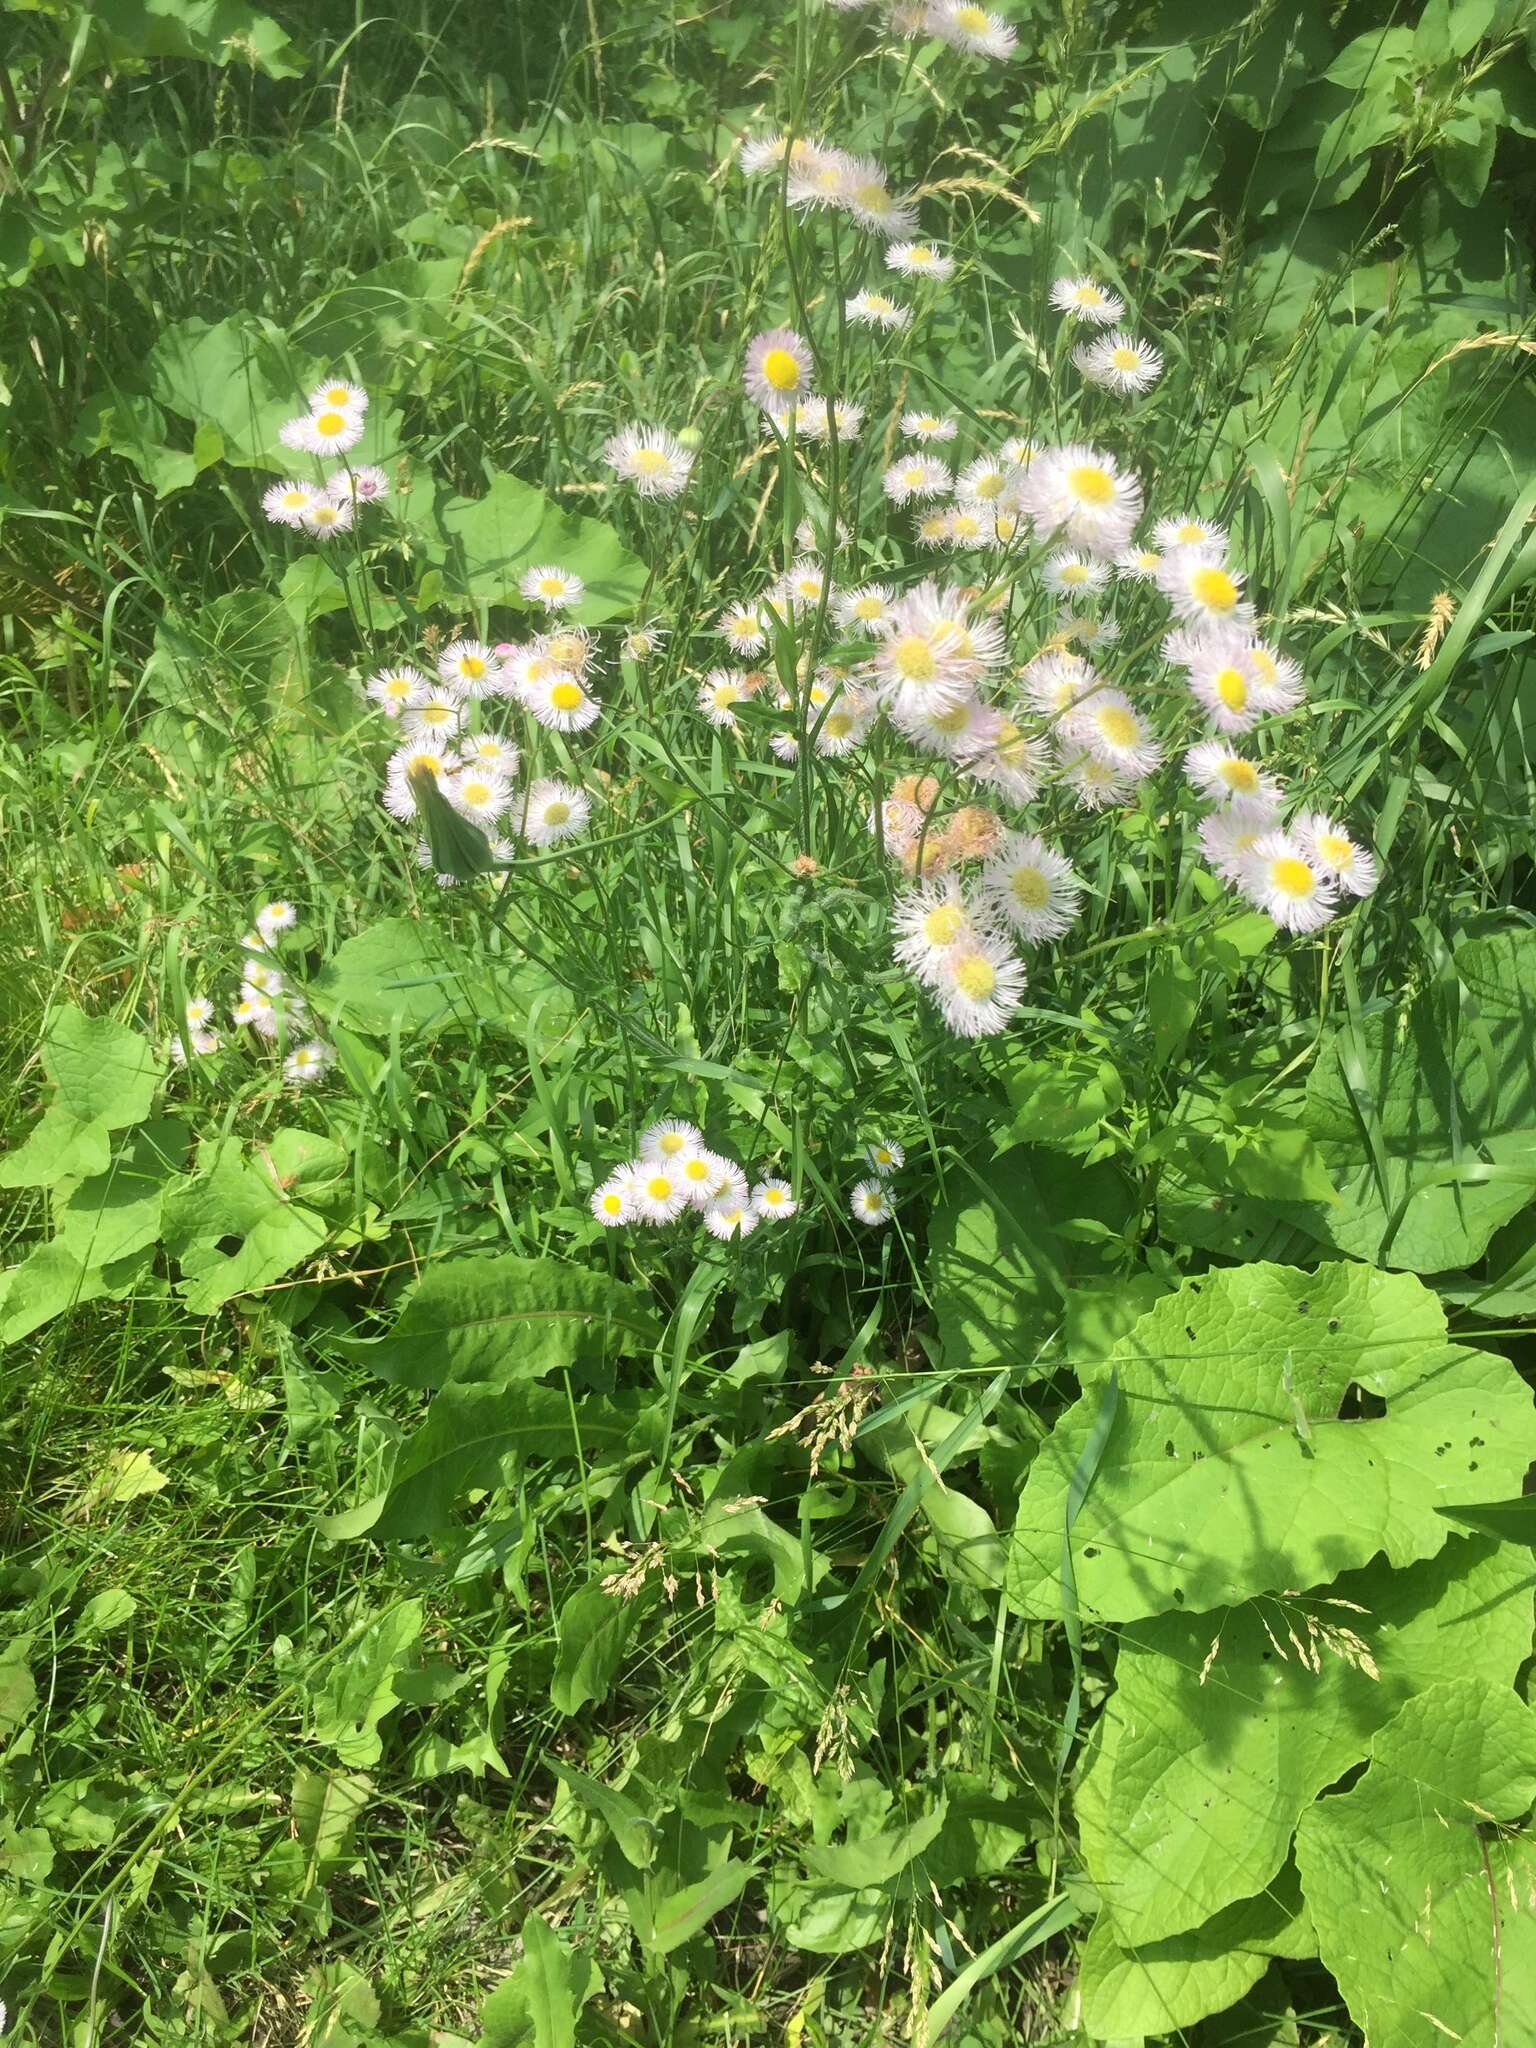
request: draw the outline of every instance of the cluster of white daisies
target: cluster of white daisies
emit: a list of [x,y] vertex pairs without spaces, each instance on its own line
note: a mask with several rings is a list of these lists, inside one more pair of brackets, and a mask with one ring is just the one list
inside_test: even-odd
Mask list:
[[[736,1162],[708,1146],[698,1126],[683,1120],[666,1118],[644,1131],[635,1157],[619,1165],[594,1191],[589,1201],[593,1218],[607,1229],[635,1223],[665,1226],[690,1213],[699,1215],[710,1234],[723,1240],[748,1237],[761,1223],[788,1220],[799,1206],[789,1181],[767,1176],[754,1183]],[[853,1219],[871,1227],[887,1223],[893,1206],[891,1179],[905,1161],[901,1146],[881,1139],[868,1145],[864,1156],[873,1174],[857,1183],[849,1199]]]
[[636,1157],[620,1165],[594,1191],[590,1204],[593,1217],[606,1228],[637,1222],[664,1226],[691,1212],[698,1215],[711,1235],[724,1240],[749,1236],[762,1222],[783,1221],[795,1213],[798,1205],[788,1181],[767,1176],[753,1184],[740,1165],[708,1146],[696,1124],[669,1118],[652,1126],[642,1135]]
[[[241,981],[229,1012],[232,1025],[271,1042],[283,1037],[290,1045],[283,1062],[284,1079],[299,1087],[322,1078],[334,1060],[333,1050],[319,1039],[291,1042],[309,1023],[307,1005],[274,958],[279,938],[297,924],[298,914],[293,902],[276,898],[260,906],[253,927],[240,939]],[[174,1065],[186,1065],[189,1053],[198,1059],[220,1053],[225,1043],[216,1027],[216,1005],[207,997],[190,998],[185,1007],[185,1032],[173,1032],[167,1052]]]
[[850,14],[867,12],[878,5],[885,25],[891,34],[909,39],[936,37],[964,55],[1004,61],[1014,53],[1017,43],[1016,33],[1003,17],[969,0],[825,0],[830,9]]
[[[343,465],[318,485],[291,478],[271,486],[262,497],[263,512],[272,523],[303,530],[322,540],[352,527],[358,506],[387,498],[390,486],[385,472],[375,465]],[[286,422],[278,435],[284,447],[321,458],[346,455],[363,436],[369,396],[361,387],[340,379],[322,384],[310,394],[307,412]]]

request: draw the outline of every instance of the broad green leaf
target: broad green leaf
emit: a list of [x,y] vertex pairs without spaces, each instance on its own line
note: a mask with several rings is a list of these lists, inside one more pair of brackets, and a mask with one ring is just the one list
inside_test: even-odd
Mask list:
[[649,1603],[645,1590],[631,1598],[605,1590],[602,1582],[578,1589],[563,1605],[558,1620],[558,1646],[556,1666],[551,1683],[551,1699],[558,1710],[567,1716],[576,1713],[582,1705],[605,1699],[621,1665],[630,1639]]
[[406,1033],[466,1030],[480,1022],[521,1033],[533,1004],[541,999],[540,1029],[559,1030],[569,1016],[569,998],[547,974],[530,963],[501,967],[467,951],[438,928],[403,918],[381,920],[343,943],[313,985],[315,1005],[354,1030],[385,1037],[397,1028]]
[[632,612],[646,584],[646,566],[626,549],[607,523],[561,511],[536,487],[497,472],[482,499],[452,498],[438,514],[449,544],[449,568],[459,586],[483,604],[529,608],[518,584],[530,567],[549,564],[575,572],[587,587],[582,601],[569,615],[582,624],[595,625]]
[[558,1260],[506,1254],[497,1257],[448,1259],[430,1265],[405,1300],[390,1334],[380,1341],[355,1345],[355,1354],[381,1377],[409,1387],[440,1386],[451,1380],[506,1383],[536,1378],[552,1371],[653,1349],[661,1334],[653,1314],[637,1291],[599,1271]]
[[481,2015],[482,2033],[479,2048],[575,2048],[578,2021],[591,1972],[585,1955],[572,1955],[539,1914],[529,1914],[521,1931],[523,1954],[516,1967],[488,1999]]
[[[284,1182],[284,1162],[271,1146],[265,1159],[259,1149],[248,1156],[237,1139],[206,1139],[198,1151],[196,1176],[166,1191],[162,1207],[164,1243],[182,1267],[182,1293],[189,1309],[206,1314],[238,1294],[260,1289],[316,1253],[327,1237],[330,1226],[319,1210],[299,1200]],[[241,1240],[236,1251],[222,1249],[227,1239]],[[330,1146],[330,1140],[314,1140],[317,1147]]]
[[50,1185],[62,1179],[104,1171],[109,1160],[105,1134],[139,1122],[148,1116],[162,1072],[148,1043],[136,1032],[108,1016],[88,1016],[72,1003],[54,1011],[42,1041],[42,1065],[55,1090],[47,1113],[25,1143],[0,1161],[0,1186]]
[[635,1932],[643,1947],[655,1954],[667,1954],[699,1933],[743,1892],[755,1866],[738,1859],[727,1859],[700,1881],[659,1896],[654,1890],[626,1894],[635,1922]]
[[1058,1153],[1022,1144],[981,1167],[973,1179],[960,1164],[950,1168],[948,1198],[936,1209],[930,1227],[929,1280],[947,1360],[973,1369],[1003,1362],[1025,1367],[1033,1362],[1060,1321],[1063,1306],[1079,1282],[1093,1282],[1114,1269],[1121,1249],[1118,1235],[1129,1213],[1129,1197],[1118,1175],[1107,1165],[1065,1168]]
[[304,1855],[303,1889],[325,1884],[350,1862],[353,1832],[373,1792],[373,1780],[365,1774],[345,1771],[325,1772],[301,1766],[295,1771],[290,1806],[295,1835]]
[[[1316,1585],[1383,1552],[1396,1565],[1435,1554],[1448,1528],[1435,1509],[1517,1490],[1536,1448],[1532,1397],[1506,1359],[1445,1343],[1443,1314],[1432,1293],[1411,1277],[1337,1264],[1309,1273],[1260,1264],[1192,1279],[1156,1304],[1093,1372],[1118,1371],[1121,1399],[1094,1483],[1075,1523],[1073,1562],[1081,1611],[1100,1620],[1128,1621],[1178,1608],[1194,1613],[1280,1588]],[[1059,1616],[1062,1527],[1070,1478],[1100,1410],[1098,1387],[1091,1385],[1055,1427],[1030,1468],[1009,1555],[1009,1594],[1028,1615]],[[1352,1385],[1386,1402],[1385,1415],[1344,1414]]]
[[1091,1874],[1115,1920],[1118,1939],[1140,1946],[1184,1933],[1268,1885],[1285,1862],[1296,1821],[1319,1792],[1365,1755],[1371,1736],[1415,1693],[1450,1669],[1477,1668],[1491,1688],[1511,1684],[1532,1645],[1529,1559],[1485,1537],[1454,1538],[1431,1560],[1394,1572],[1379,1561],[1306,1595],[1257,1599],[1218,1616],[1166,1615],[1120,1631],[1115,1693],[1106,1708],[1103,1753],[1092,1772],[1096,1818],[1085,1845]]
[[196,58],[221,67],[236,61],[273,78],[297,77],[307,68],[305,59],[276,21],[239,0],[93,0],[84,18],[89,30],[88,48],[93,62],[114,64],[154,57]]
[[103,1508],[120,1506],[157,1494],[170,1484],[170,1475],[155,1465],[153,1451],[125,1448],[111,1452],[98,1470],[87,1477],[72,1498],[67,1513],[74,1519],[87,1520]]
[[319,1666],[310,1693],[313,1738],[334,1751],[343,1764],[365,1768],[378,1762],[384,1748],[379,1726],[398,1706],[397,1680],[413,1655],[425,1622],[422,1602],[414,1598],[373,1617],[365,1627]]
[[[504,1461],[567,1459],[592,1470],[624,1456],[633,1446],[634,1414],[586,1396],[574,1404],[564,1388],[517,1384],[512,1375],[492,1383],[451,1379],[436,1395],[423,1422],[402,1448],[386,1498],[365,1527],[377,1537],[416,1538],[446,1529],[452,1523],[454,1506],[469,1490],[499,1484]],[[345,1533],[364,1534],[364,1527],[352,1526]]]
[[1493,1826],[1520,1818],[1536,1793],[1536,1715],[1509,1690],[1491,1685],[1479,1674],[1432,1685],[1408,1703],[1372,1743],[1370,1767],[1350,1791],[1321,1801],[1305,1816],[1298,1833],[1297,1856],[1324,1963],[1333,1971],[1356,2025],[1385,2048],[1442,2048],[1447,2039],[1467,2048],[1495,2048],[1520,2037],[1536,2008],[1536,1841]]
[[903,1826],[874,1835],[859,1836],[840,1844],[806,1848],[802,1859],[810,1875],[854,1891],[885,1885],[923,1853],[942,1831],[947,1813],[947,1801],[941,1793],[927,1813]]
[[1438,1511],[1455,1526],[1494,1535],[1508,1542],[1536,1548],[1536,1494],[1528,1494],[1505,1501],[1473,1504]]
[[1139,2039],[1191,2026],[1233,2004],[1260,1980],[1274,1955],[1303,1956],[1315,1952],[1307,1913],[1293,1871],[1289,1871],[1265,1894],[1237,1902],[1196,1930],[1129,1949],[1120,1943],[1112,1911],[1101,1912],[1081,1952],[1079,1983],[1084,2027],[1095,2040]]
[[[67,1311],[114,1293],[113,1271],[86,1266],[74,1252],[54,1240],[35,1245],[22,1262],[0,1274],[0,1342],[15,1342]],[[143,1270],[142,1260],[131,1258],[125,1264],[130,1287]]]
[[8,1738],[24,1725],[38,1697],[36,1684],[30,1668],[29,1653],[34,1636],[28,1634],[11,1637],[0,1650],[0,1738]]
[[624,1794],[551,1757],[547,1766],[580,1803],[599,1818],[608,1829],[621,1854],[638,1870],[648,1870],[655,1861],[658,1830],[656,1825]]
[[105,1173],[78,1181],[55,1207],[55,1244],[86,1266],[101,1267],[145,1249],[159,1238],[162,1193],[184,1170],[189,1142],[187,1126],[176,1118],[158,1118],[134,1128]]

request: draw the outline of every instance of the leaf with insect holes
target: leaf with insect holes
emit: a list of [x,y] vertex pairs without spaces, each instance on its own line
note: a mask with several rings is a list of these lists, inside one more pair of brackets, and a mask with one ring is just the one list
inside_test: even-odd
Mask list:
[[1298,1829],[1297,1858],[1324,1960],[1336,1978],[1353,2020],[1373,2041],[1399,2048],[1438,2048],[1449,2039],[1467,2048],[1514,2048],[1536,2008],[1536,1840],[1498,1825],[1525,1815],[1536,1792],[1536,1714],[1511,1691],[1487,1684],[1481,1673],[1432,1685],[1408,1702],[1372,1742],[1369,1767],[1351,1790],[1316,1803]]
[[341,1147],[307,1133],[278,1133],[267,1147],[246,1150],[236,1138],[206,1139],[198,1151],[196,1175],[167,1191],[162,1209],[164,1242],[182,1268],[182,1294],[189,1309],[205,1315],[237,1295],[262,1289],[314,1255],[326,1240],[332,1226],[315,1202],[335,1191],[334,1168],[346,1158]]
[[1297,1822],[1318,1793],[1364,1757],[1372,1735],[1415,1693],[1450,1669],[1475,1669],[1491,1688],[1512,1684],[1532,1645],[1528,1560],[1517,1550],[1484,1537],[1457,1537],[1432,1558],[1396,1571],[1379,1559],[1310,1593],[1262,1597],[1215,1616],[1163,1615],[1119,1630],[1115,1690],[1105,1708],[1104,1759],[1091,1775],[1105,1816],[1084,1834],[1085,1856],[1120,1943],[1139,1946],[1184,1934],[1268,1885],[1285,1862]]
[[[1198,1612],[1283,1588],[1316,1585],[1383,1552],[1396,1565],[1435,1555],[1450,1528],[1435,1509],[1517,1491],[1536,1449],[1536,1416],[1530,1392],[1505,1358],[1448,1344],[1440,1303],[1417,1279],[1345,1264],[1308,1273],[1257,1263],[1192,1279],[1157,1303],[1091,1372],[1093,1379],[1040,1448],[1020,1501],[1009,1557],[1009,1594],[1027,1615],[1060,1616],[1062,1528],[1071,1478],[1100,1408],[1098,1379],[1115,1370],[1121,1395],[1096,1477],[1074,1523],[1073,1560],[1078,1600],[1085,1617],[1125,1622],[1175,1609]],[[1385,1406],[1385,1414],[1351,1413],[1352,1387]]]

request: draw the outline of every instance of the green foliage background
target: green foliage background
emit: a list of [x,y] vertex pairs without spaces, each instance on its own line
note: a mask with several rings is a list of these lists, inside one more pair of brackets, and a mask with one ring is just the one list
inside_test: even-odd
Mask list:
[[[9,1053],[0,1324],[0,1996],[22,2041],[382,2044],[1057,2042],[1498,2047],[1536,2012],[1530,1338],[1536,1307],[1536,901],[1532,881],[1536,42],[1519,2],[1017,7],[1022,53],[1008,68],[872,57],[856,21],[804,5],[245,6],[244,0],[35,0],[0,12],[1,1015]],[[1084,833],[1093,909],[1016,1033],[963,1060],[894,992],[855,799],[800,821],[676,709],[683,650],[760,551],[766,476],[740,463],[739,343],[783,313],[783,244],[722,164],[741,132],[778,121],[843,135],[927,184],[968,267],[904,375],[999,433],[1050,399],[1044,294],[1069,257],[1123,286],[1170,360],[1139,458],[1165,509],[1192,499],[1227,521],[1310,677],[1295,768],[1372,825],[1387,879],[1366,913],[1302,945],[1207,888],[1150,802]],[[583,573],[594,628],[666,615],[675,649],[606,764],[616,816],[589,860],[530,863],[495,904],[418,875],[372,797],[378,750],[354,688],[370,636],[402,648],[464,619],[523,631],[520,570],[550,558]],[[782,1164],[808,1213],[736,1250],[600,1238],[584,1198],[641,1123],[682,1113]],[[299,1099],[251,1069],[167,1072],[172,1021],[274,890],[304,906],[291,946],[340,1061],[334,1086]],[[303,391],[344,363],[373,394],[364,459],[411,448],[399,547],[346,559],[286,550],[255,509]],[[657,415],[701,429],[703,487],[685,535],[595,489],[597,447],[618,423]],[[899,1226],[870,1240],[839,1219],[864,1140],[907,1145]],[[812,822],[821,876],[790,877]]]

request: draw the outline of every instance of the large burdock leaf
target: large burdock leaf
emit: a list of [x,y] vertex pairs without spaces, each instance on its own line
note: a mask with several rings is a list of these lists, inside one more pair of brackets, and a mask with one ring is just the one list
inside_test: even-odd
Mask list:
[[181,1261],[183,1298],[194,1313],[208,1314],[237,1294],[259,1290],[320,1250],[331,1226],[305,1196],[321,1199],[334,1187],[334,1166],[342,1150],[331,1141],[287,1130],[250,1156],[235,1138],[205,1140],[199,1149],[195,1176],[168,1189],[162,1203],[163,1238],[168,1250]]
[[1372,1744],[1370,1767],[1350,1792],[1319,1802],[1304,1818],[1297,1837],[1298,1862],[1324,1961],[1334,1974],[1355,2022],[1380,2048],[1500,2048],[1528,2039],[1536,2002],[1536,1841],[1492,1826],[1524,1815],[1536,1791],[1536,1715],[1510,1691],[1492,1688],[1480,1674],[1433,1685],[1408,1703]]
[[[1511,1686],[1532,1645],[1529,1557],[1486,1536],[1453,1539],[1438,1556],[1400,1571],[1377,1562],[1313,1593],[1263,1597],[1218,1616],[1167,1615],[1120,1630],[1115,1693],[1107,1706],[1083,1849],[1118,1945],[1140,1947],[1187,1933],[1268,1886],[1285,1864],[1296,1824],[1317,1794],[1365,1756],[1372,1737],[1406,1702],[1449,1670],[1474,1669],[1487,1687]],[[1105,2023],[1099,2031],[1113,2035],[1137,2030]]]
[[[1439,1303],[1418,1280],[1345,1264],[1304,1272],[1260,1264],[1190,1280],[1155,1305],[1092,1371],[1119,1375],[1119,1400],[1089,1493],[1073,1524],[1073,1561],[1078,1601],[1085,1616],[1122,1623],[1178,1609],[1193,1613],[1286,1588],[1318,1585],[1381,1554],[1398,1566],[1437,1553],[1449,1528],[1436,1508],[1518,1494],[1536,1449],[1536,1418],[1530,1393],[1504,1358],[1447,1344]],[[1009,1591],[1021,1611],[1038,1617],[1062,1614],[1062,1539],[1069,1483],[1101,1408],[1101,1389],[1092,1382],[1043,1444],[1021,1498],[1009,1559]],[[1386,1413],[1364,1413],[1355,1388]]]
[[150,1045],[137,1032],[107,1016],[89,1016],[72,1003],[55,1010],[42,1043],[42,1064],[55,1089],[50,1108],[24,1144],[0,1159],[0,1186],[40,1186],[106,1172],[110,1157],[109,1133],[142,1122],[149,1114],[161,1071]]

